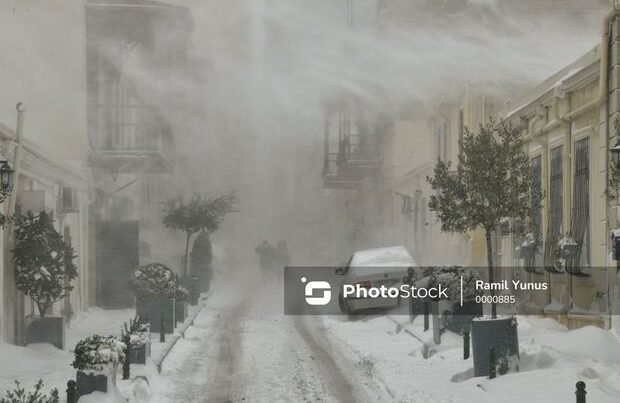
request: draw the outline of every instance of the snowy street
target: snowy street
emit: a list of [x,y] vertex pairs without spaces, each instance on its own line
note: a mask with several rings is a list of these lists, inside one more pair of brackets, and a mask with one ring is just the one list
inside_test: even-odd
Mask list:
[[262,292],[246,295],[245,299],[237,299],[224,290],[214,294],[209,300],[208,306],[196,319],[195,326],[186,332],[186,339],[179,342],[164,366],[162,375],[169,377],[175,388],[165,392],[167,398],[161,401],[203,402],[252,401],[286,402],[291,401],[374,401],[352,386],[350,378],[356,374],[346,373],[350,368],[350,364],[334,351],[327,337],[320,318],[284,316],[276,312],[281,309],[281,294]]
[[[215,292],[186,335],[177,345],[165,363],[162,374],[168,381],[165,387],[154,386],[154,402],[289,402],[293,401],[362,402],[386,401],[401,402],[495,402],[499,400],[511,402],[532,400],[549,403],[572,398],[576,380],[588,379],[590,399],[595,402],[615,402],[620,396],[618,385],[620,370],[620,340],[615,334],[591,327],[570,332],[550,319],[520,317],[521,370],[493,380],[472,377],[472,360],[462,360],[462,338],[450,332],[443,334],[440,346],[432,344],[432,332],[423,332],[421,317],[411,324],[405,316],[361,316],[350,322],[345,316],[286,316],[281,314],[281,292],[274,283],[259,292],[246,294],[243,299],[230,287]],[[539,383],[540,378],[549,379],[549,383]]]
[[0,8],[0,178],[0,403],[383,403],[620,403],[620,0],[66,0],[62,1],[6,0]]

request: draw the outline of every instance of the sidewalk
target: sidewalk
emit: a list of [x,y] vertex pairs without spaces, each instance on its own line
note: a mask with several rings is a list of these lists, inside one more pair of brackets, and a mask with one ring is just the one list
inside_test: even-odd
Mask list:
[[[46,392],[53,388],[58,388],[62,403],[66,397],[67,380],[75,379],[76,370],[70,365],[73,361],[73,349],[79,340],[94,334],[109,335],[120,337],[122,324],[135,317],[135,309],[106,310],[99,308],[92,308],[87,312],[83,312],[77,315],[66,330],[66,350],[60,350],[48,344],[33,344],[23,347],[0,342],[0,396],[4,396],[5,390],[14,388],[14,380],[19,380],[28,391],[40,378],[45,382],[44,390]],[[159,343],[159,334],[152,333],[152,347],[151,356],[146,365],[131,364],[131,380],[122,381],[120,367],[117,373],[117,387],[127,402],[147,402],[150,394],[149,383],[156,379],[159,384],[167,382],[158,373],[157,368],[178,339],[182,338],[185,331],[193,322],[193,318],[205,305],[208,295],[202,297],[198,306],[190,306],[186,321],[177,325],[174,334],[167,334],[165,343]]]
[[592,327],[569,330],[551,319],[519,316],[520,370],[491,380],[484,377],[473,378],[472,359],[463,360],[463,338],[451,332],[443,333],[440,345],[435,345],[432,340],[432,328],[425,333],[423,329],[423,318],[418,316],[412,324],[406,316],[376,316],[354,321],[341,317],[325,317],[324,321],[330,340],[358,366],[350,369],[367,381],[367,386],[372,392],[383,394],[396,401],[465,403],[474,401],[482,403],[535,401],[541,403],[553,403],[561,401],[574,401],[575,382],[583,380],[587,385],[588,399],[598,403],[617,402],[620,398],[620,337],[614,332]]

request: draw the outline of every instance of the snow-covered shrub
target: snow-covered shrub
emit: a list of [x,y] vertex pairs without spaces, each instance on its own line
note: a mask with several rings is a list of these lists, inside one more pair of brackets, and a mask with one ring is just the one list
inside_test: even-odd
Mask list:
[[134,271],[134,275],[130,279],[130,287],[138,298],[174,298],[177,292],[178,284],[177,276],[166,265],[159,263],[151,263],[140,267]]
[[463,280],[463,301],[473,301],[476,296],[482,294],[475,286],[476,281],[481,279],[477,271],[471,269],[458,266],[452,267],[432,268],[426,272],[427,275],[415,283],[416,287],[429,288],[442,286],[446,291],[449,300],[454,301],[459,301],[461,297],[461,277]]
[[125,360],[125,344],[112,336],[108,336],[94,335],[78,342],[74,351],[75,358],[72,364],[75,369],[82,371],[102,371],[108,368],[115,368]]
[[137,347],[146,344],[150,343],[151,339],[150,330],[150,323],[141,321],[140,317],[136,316],[134,319],[130,319],[129,323],[125,322],[121,330],[122,330],[122,339],[125,340],[125,337],[129,337],[130,342],[131,346]]
[[17,289],[30,297],[36,305],[42,318],[53,303],[63,299],[68,291],[72,290],[71,281],[77,277],[77,269],[73,262],[75,256],[73,248],[63,240],[62,236],[54,228],[52,218],[43,210],[37,214],[29,213],[16,219],[15,247],[12,251],[15,264],[15,281]]
[[59,403],[59,393],[57,389],[51,389],[49,396],[41,391],[44,385],[43,381],[41,378],[34,386],[34,391],[26,391],[19,381],[15,380],[15,389],[11,390],[7,390],[4,397],[0,397],[0,403]]

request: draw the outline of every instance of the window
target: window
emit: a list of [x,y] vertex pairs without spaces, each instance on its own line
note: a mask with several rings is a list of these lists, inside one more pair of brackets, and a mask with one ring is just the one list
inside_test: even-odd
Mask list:
[[579,245],[578,256],[575,262],[578,267],[588,267],[590,264],[590,251],[589,245],[590,241],[589,192],[589,138],[585,138],[575,142],[574,163],[574,179],[571,236]]
[[554,147],[550,152],[549,192],[548,226],[544,253],[544,265],[549,271],[554,271],[556,257],[555,253],[558,242],[562,237],[563,205],[563,146]]
[[[532,222],[532,231],[536,240],[537,248],[533,258],[526,262],[526,268],[534,269],[530,271],[537,271],[536,269],[542,266],[543,257],[538,247],[539,243],[542,238],[542,207],[539,207],[537,210],[533,211]],[[532,180],[530,192],[532,203],[540,204],[542,199],[542,156],[538,155],[531,159]]]

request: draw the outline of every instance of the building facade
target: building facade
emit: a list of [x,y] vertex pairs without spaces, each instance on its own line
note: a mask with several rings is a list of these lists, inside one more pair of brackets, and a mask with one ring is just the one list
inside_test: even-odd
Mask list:
[[175,136],[187,134],[186,120],[188,108],[185,81],[188,70],[188,38],[194,24],[187,8],[149,0],[131,0],[123,1],[93,0],[86,3],[87,119],[91,151],[88,158],[95,185],[95,194],[91,217],[95,249],[93,253],[95,300],[98,305],[113,307],[131,306],[134,299],[128,288],[129,275],[138,264],[153,261],[162,261],[177,269],[181,266],[181,261],[168,261],[165,256],[159,256],[157,246],[165,242],[159,237],[162,231],[161,216],[162,204],[169,188],[175,156]]

